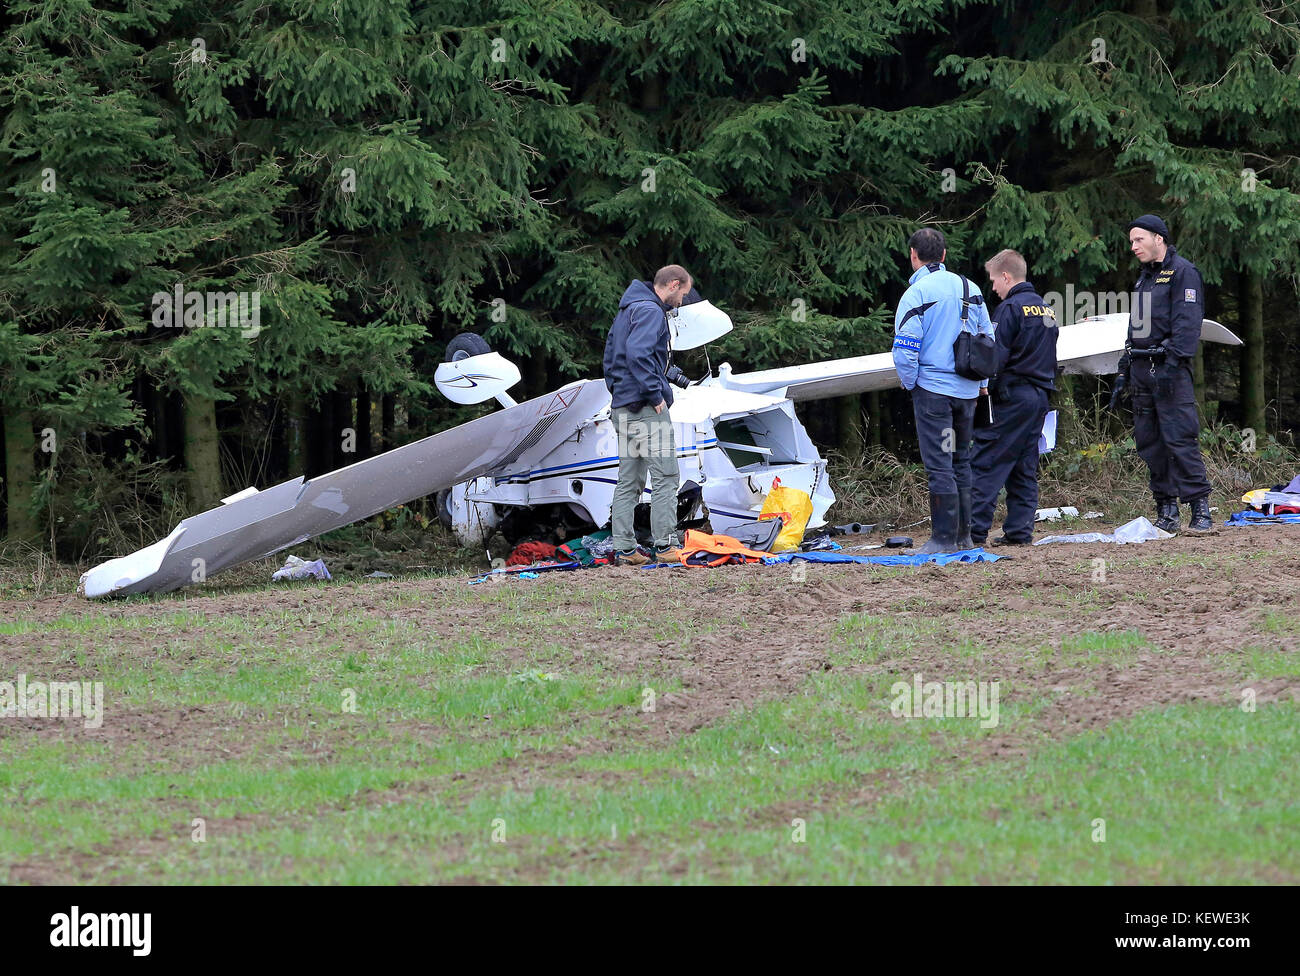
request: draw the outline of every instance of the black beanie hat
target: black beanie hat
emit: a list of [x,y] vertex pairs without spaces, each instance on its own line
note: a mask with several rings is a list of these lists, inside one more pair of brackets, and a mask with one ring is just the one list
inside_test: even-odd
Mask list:
[[1159,216],[1152,214],[1145,214],[1128,223],[1127,231],[1137,227],[1159,235],[1167,242],[1170,240],[1170,233],[1166,224]]

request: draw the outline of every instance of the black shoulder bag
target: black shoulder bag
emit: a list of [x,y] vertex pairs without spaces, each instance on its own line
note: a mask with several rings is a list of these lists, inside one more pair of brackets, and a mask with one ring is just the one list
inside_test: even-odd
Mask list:
[[973,302],[970,295],[970,282],[963,276],[963,293],[961,313],[961,321],[962,329],[953,345],[956,374],[965,378],[975,380],[984,380],[993,377],[997,370],[997,359],[996,342],[993,336],[967,331],[968,311],[970,305],[983,299],[978,299]]

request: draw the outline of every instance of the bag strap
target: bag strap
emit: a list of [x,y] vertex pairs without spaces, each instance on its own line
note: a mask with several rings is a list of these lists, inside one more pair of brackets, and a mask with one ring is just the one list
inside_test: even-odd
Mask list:
[[[963,291],[960,318],[962,331],[967,331],[966,328],[968,321],[968,314],[970,305],[982,304],[982,296],[972,299],[969,279],[964,276],[960,276],[962,281]],[[972,330],[972,335],[977,333]]]

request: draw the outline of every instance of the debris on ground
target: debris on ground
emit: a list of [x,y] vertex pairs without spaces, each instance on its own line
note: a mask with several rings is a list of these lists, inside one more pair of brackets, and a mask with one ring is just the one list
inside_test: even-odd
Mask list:
[[831,539],[830,534],[823,533],[806,539],[800,546],[801,551],[836,551],[842,549],[843,547]]
[[[897,567],[933,564],[994,562],[1007,557],[989,553],[980,548],[952,553],[883,555],[875,556],[850,555],[825,534],[813,537],[804,544],[805,549],[776,554],[750,546],[735,537],[688,529],[683,543],[672,561],[656,561],[640,567],[646,569],[747,564],[779,565],[797,560],[825,563],[850,563]],[[556,555],[580,555],[588,559],[547,560],[496,568],[487,573],[469,580],[469,585],[500,581],[511,576],[523,579],[536,579],[541,572],[589,568],[609,563],[605,558],[591,559],[589,547],[598,548],[608,544],[608,531],[603,531],[565,544],[556,549]],[[768,520],[753,525],[762,527],[770,545],[784,521]],[[854,546],[858,550],[883,548],[882,544]]]
[[561,561],[576,561],[585,567],[607,564],[615,546],[609,530],[605,529],[569,540],[556,549],[555,558]]
[[770,554],[766,551],[749,548],[738,540],[726,535],[706,533],[698,530],[686,530],[684,543],[680,548],[680,562],[684,565],[705,565],[713,567],[734,563],[750,563],[762,561]]
[[1139,517],[1118,528],[1112,534],[1096,533],[1085,533],[1066,535],[1052,535],[1033,541],[1034,547],[1056,542],[1079,543],[1099,543],[1132,544],[1173,538],[1174,534],[1167,532],[1156,527],[1145,517]]
[[828,534],[832,536],[862,534],[869,534],[877,530],[881,526],[877,523],[869,524],[854,522],[843,525],[833,526],[828,530]]
[[1266,515],[1300,514],[1300,494],[1276,489],[1258,489],[1248,492],[1242,496],[1242,501],[1248,505],[1250,510]]
[[810,495],[802,490],[782,485],[778,476],[773,480],[772,487],[765,498],[758,520],[779,519],[783,525],[771,547],[771,551],[784,551],[798,549],[813,511]]
[[487,573],[469,580],[469,585],[475,585],[490,580],[496,582],[513,576],[525,579],[536,579],[541,572],[556,571],[568,571],[584,568],[581,563],[574,561],[550,561],[525,566],[503,567],[496,568]]
[[297,580],[312,578],[327,580],[333,579],[323,561],[319,559],[309,562],[290,554],[282,568],[273,573],[271,580],[276,581],[284,579]]
[[1080,513],[1076,507],[1070,506],[1038,509],[1035,514],[1035,521],[1055,521],[1064,518],[1078,518]]
[[1300,513],[1278,513],[1272,514],[1248,509],[1230,514],[1225,524],[1229,526],[1239,526],[1257,524],[1300,524]]
[[951,563],[976,563],[993,562],[1009,557],[985,552],[982,548],[949,553],[912,554],[908,555],[854,556],[846,553],[824,552],[788,553],[773,555],[762,560],[765,565],[776,565],[797,560],[822,563],[851,563],[894,567],[919,566],[927,564],[944,565]]
[[557,547],[551,544],[537,541],[518,543],[506,561],[506,566],[528,566],[538,562],[555,559]]

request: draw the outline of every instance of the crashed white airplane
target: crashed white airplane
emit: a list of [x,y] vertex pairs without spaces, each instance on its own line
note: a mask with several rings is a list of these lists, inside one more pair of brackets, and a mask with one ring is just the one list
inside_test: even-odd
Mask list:
[[[479,546],[511,508],[561,505],[596,527],[608,524],[617,472],[617,435],[610,420],[610,396],[602,380],[581,380],[519,405],[505,392],[521,379],[518,369],[470,333],[454,339],[434,379],[440,391],[457,404],[477,403],[495,397],[505,409],[311,480],[299,477],[262,491],[250,487],[225,499],[220,507],[183,520],[166,538],[136,553],[104,562],[81,576],[80,589],[88,597],[171,591],[250,560],[265,557],[401,504],[435,493],[461,542]],[[822,458],[795,414],[794,402],[895,388],[900,385],[890,352],[750,373],[735,373],[724,363],[715,374],[678,391],[669,413],[674,424],[682,483],[697,482],[715,532],[756,519],[775,478],[810,495],[814,509],[808,527],[820,527],[835,499]],[[1090,318],[1060,329],[1057,358],[1065,373],[1114,374],[1127,336],[1127,313]],[[669,313],[673,349],[694,349],[731,331],[731,318],[705,300]],[[1206,319],[1202,339],[1239,346],[1242,341],[1218,323]]]

